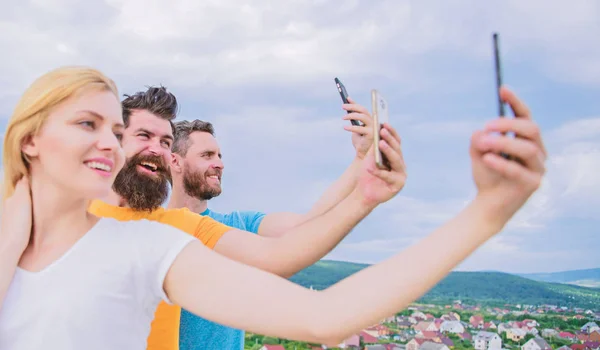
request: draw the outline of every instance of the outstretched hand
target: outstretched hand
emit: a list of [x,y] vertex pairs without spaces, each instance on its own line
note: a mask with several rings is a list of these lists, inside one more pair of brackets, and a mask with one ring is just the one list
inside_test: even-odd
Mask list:
[[[494,203],[494,207],[501,220],[507,220],[519,210],[539,187],[546,170],[545,165],[547,154],[541,135],[539,127],[533,121],[528,107],[509,89],[502,87],[500,91],[502,100],[509,104],[516,118],[499,118],[487,123],[484,129],[474,133],[471,140],[470,155],[472,159],[472,170],[479,197],[485,198],[489,202]],[[513,160],[508,160],[502,157],[500,153],[508,154]],[[513,132],[516,137],[511,137],[503,133]]]
[[357,189],[365,201],[370,205],[375,206],[385,202],[394,197],[404,187],[407,177],[405,164],[402,153],[400,136],[392,126],[386,123],[381,130],[380,134],[381,138],[379,144],[381,152],[387,157],[390,166],[387,170],[378,168],[375,162],[374,148],[370,147],[362,166],[357,185]]
[[344,126],[345,130],[352,132],[352,142],[355,149],[357,158],[364,159],[372,144],[374,139],[373,130],[373,119],[366,107],[355,103],[355,101],[348,97],[349,104],[345,104],[341,107],[345,110],[350,112],[345,115],[343,119],[348,121],[355,120],[362,122],[362,126],[348,125]]

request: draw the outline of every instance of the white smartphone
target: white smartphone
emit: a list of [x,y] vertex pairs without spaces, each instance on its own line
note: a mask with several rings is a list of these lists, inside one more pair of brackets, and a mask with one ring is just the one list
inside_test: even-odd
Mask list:
[[371,91],[372,109],[374,133],[374,149],[376,165],[381,169],[389,169],[389,163],[386,158],[381,152],[379,147],[380,135],[380,131],[383,127],[383,123],[389,123],[389,113],[388,104],[384,97],[380,94],[378,90],[374,89]]

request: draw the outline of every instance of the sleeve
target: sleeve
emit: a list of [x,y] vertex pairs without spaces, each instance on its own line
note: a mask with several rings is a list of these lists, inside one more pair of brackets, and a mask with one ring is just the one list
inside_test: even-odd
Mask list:
[[138,237],[134,243],[137,251],[138,259],[138,268],[142,275],[143,287],[147,291],[142,291],[142,295],[150,295],[154,301],[159,299],[171,304],[164,290],[164,281],[167,273],[171,267],[179,253],[191,242],[197,239],[196,238],[174,227],[156,222],[142,220],[134,223],[139,224],[133,229]]
[[179,229],[197,238],[206,246],[212,250],[216,244],[223,235],[228,231],[234,229],[207,216],[203,216],[193,212],[186,208],[182,209],[174,210],[169,211],[169,216],[163,219],[163,222]]
[[243,221],[247,231],[257,234],[262,221],[266,215],[266,213],[254,211],[240,211],[239,213]]

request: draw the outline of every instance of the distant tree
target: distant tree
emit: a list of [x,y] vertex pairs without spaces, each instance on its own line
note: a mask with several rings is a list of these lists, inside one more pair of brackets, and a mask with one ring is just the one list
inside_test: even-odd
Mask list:
[[262,344],[276,345],[281,343],[280,342],[278,338],[271,337],[267,336],[264,336],[262,340]]

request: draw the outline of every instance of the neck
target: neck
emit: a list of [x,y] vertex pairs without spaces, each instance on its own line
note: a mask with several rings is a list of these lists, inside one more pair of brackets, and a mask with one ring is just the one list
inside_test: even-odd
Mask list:
[[32,231],[30,239],[30,247],[35,248],[64,239],[68,239],[72,235],[77,235],[88,229],[90,224],[95,218],[87,212],[87,208],[89,201],[76,195],[69,196],[64,190],[48,181],[32,176],[31,182],[32,204],[33,215],[32,226]]
[[168,209],[187,208],[191,211],[197,213],[202,213],[207,209],[208,205],[208,200],[200,200],[191,196],[187,195],[183,189],[182,183],[174,179],[174,184],[171,195],[168,205]]

